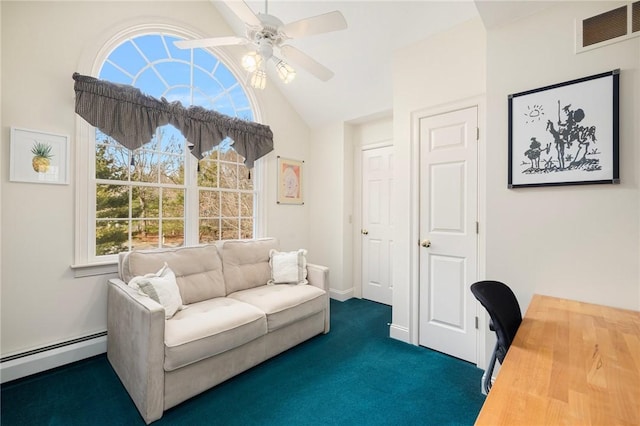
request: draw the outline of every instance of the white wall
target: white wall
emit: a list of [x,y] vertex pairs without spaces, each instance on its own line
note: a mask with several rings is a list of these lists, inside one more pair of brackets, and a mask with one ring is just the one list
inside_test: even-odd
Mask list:
[[412,200],[412,163],[411,116],[415,111],[452,105],[485,93],[485,58],[486,54],[485,31],[481,21],[477,19],[462,24],[450,30],[396,52],[393,63],[394,107],[394,138],[396,169],[396,180],[394,189],[396,225],[394,241],[397,251],[394,255],[393,274],[394,291],[391,336],[417,345],[417,264],[411,249],[420,236],[412,234],[411,224]]
[[[487,148],[487,278],[502,280],[512,286],[524,312],[534,292],[624,308],[640,309],[639,239],[640,135],[640,99],[637,95],[640,84],[640,37],[579,54],[574,54],[574,19],[592,16],[613,7],[611,2],[572,2],[559,4],[529,17],[488,31],[487,42],[488,143]],[[507,189],[507,95],[514,93],[612,70],[620,67],[620,164],[621,184],[514,189]]]
[[[157,22],[181,25],[196,33],[209,37],[232,33],[210,2],[127,2],[126,7],[120,2],[3,2],[1,20],[1,75],[2,93],[0,134],[2,138],[1,155],[2,250],[1,293],[1,345],[2,356],[104,331],[106,327],[106,275],[76,278],[69,266],[74,262],[75,144],[76,120],[81,120],[74,112],[73,72],[87,66],[87,59],[97,55],[102,42],[115,35],[116,30],[135,24]],[[266,234],[280,238],[282,247],[288,249],[309,246],[309,207],[276,206],[276,156],[309,159],[309,129],[275,89],[270,87],[257,95],[265,123],[270,125],[275,135],[275,151],[264,158],[266,185]],[[71,185],[43,185],[9,182],[9,135],[11,126],[21,127],[70,135],[71,155]]]
[[348,124],[339,123],[312,131],[311,138],[310,156],[314,160],[308,165],[309,186],[314,196],[309,197],[310,219],[309,257],[311,261],[328,266],[330,270],[330,279],[331,297],[342,301],[354,296],[351,246],[352,224],[349,219],[352,215],[352,204],[351,193],[353,185],[352,152],[350,143],[352,130]]

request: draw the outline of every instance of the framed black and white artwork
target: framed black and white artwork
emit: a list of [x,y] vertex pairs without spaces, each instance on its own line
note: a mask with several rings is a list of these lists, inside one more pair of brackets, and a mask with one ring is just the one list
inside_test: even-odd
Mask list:
[[619,69],[608,72],[510,95],[508,99],[508,158],[508,188],[546,186],[619,183]]

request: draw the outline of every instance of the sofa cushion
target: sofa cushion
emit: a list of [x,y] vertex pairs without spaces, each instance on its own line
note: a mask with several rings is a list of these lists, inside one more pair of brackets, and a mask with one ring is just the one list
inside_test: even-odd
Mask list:
[[127,283],[135,276],[139,276],[158,271],[166,262],[175,274],[183,303],[190,304],[217,297],[225,296],[226,292],[222,270],[222,263],[215,245],[205,245],[201,246],[134,251],[120,254],[120,278]]
[[185,309],[176,313],[173,317],[165,322],[165,356],[164,367],[165,371],[171,371],[206,358],[211,357],[242,345],[265,334],[267,330],[266,318],[264,312],[253,306],[237,300],[222,297],[191,304]]
[[177,284],[175,275],[165,262],[162,269],[154,274],[147,274],[143,276],[136,276],[129,281],[128,285],[136,290],[141,294],[154,300],[162,305],[165,310],[165,319],[169,319],[179,310],[183,308],[182,301],[179,288]]
[[282,252],[272,249],[270,252],[270,259],[271,277],[267,284],[282,284],[287,283],[294,284],[307,284],[307,266],[306,257],[307,251],[303,249],[290,252]]
[[269,332],[273,331],[323,310],[326,306],[326,292],[316,287],[308,285],[286,284],[277,284],[273,285],[266,285],[229,294],[228,298],[235,299],[255,306],[266,313]]
[[269,264],[269,250],[278,248],[278,240],[271,238],[266,239],[250,240],[237,240],[225,241],[222,245],[221,251],[224,277],[227,295],[238,291],[265,285],[271,277],[271,272]]

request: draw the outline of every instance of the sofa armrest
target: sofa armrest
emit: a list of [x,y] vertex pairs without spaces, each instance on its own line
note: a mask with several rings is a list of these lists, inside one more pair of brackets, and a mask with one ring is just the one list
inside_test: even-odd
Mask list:
[[147,424],[161,418],[164,408],[164,342],[165,312],[163,306],[148,297],[142,296],[119,279],[110,279],[108,284],[107,329],[107,357]]
[[328,333],[330,329],[330,297],[329,268],[324,266],[307,263],[307,279],[310,285],[315,286],[325,291],[326,295],[326,304],[325,327],[324,334]]
[[307,264],[307,277],[309,284],[319,288],[329,293],[329,268],[324,266],[308,263]]

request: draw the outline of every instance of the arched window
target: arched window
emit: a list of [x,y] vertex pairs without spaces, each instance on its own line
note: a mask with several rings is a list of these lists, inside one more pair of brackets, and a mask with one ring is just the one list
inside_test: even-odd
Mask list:
[[[133,152],[96,129],[93,147],[88,154],[94,167],[88,169],[89,218],[88,229],[87,261],[107,259],[122,251],[141,248],[172,247],[217,241],[223,239],[250,238],[254,236],[256,191],[242,158],[233,149],[233,142],[227,139],[199,161],[189,154],[187,142],[177,129],[169,125],[157,129],[153,140]],[[165,33],[146,33],[127,38],[110,52],[102,64],[97,77],[103,80],[135,86],[147,95],[172,101],[180,101],[184,106],[197,105],[246,120],[254,120],[254,112],[245,89],[226,65],[206,49],[180,50],[172,43],[182,38]]]

